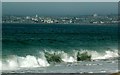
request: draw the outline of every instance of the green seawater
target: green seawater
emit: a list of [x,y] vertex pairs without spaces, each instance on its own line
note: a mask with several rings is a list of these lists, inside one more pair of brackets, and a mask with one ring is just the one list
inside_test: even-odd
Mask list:
[[118,45],[118,26],[113,24],[114,25],[83,25],[61,24],[3,24],[2,31],[2,49],[3,57],[6,57],[10,55],[16,55],[21,56],[32,55],[36,56],[39,55],[39,52],[47,50],[48,51],[63,51],[70,54],[73,53],[74,50],[78,51],[81,50],[89,50],[94,51],[103,52],[107,50],[112,50],[117,49]]

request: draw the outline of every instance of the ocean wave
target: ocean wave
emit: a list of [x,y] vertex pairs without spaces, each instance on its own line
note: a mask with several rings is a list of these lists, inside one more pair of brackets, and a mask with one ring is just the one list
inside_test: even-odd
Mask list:
[[92,60],[105,59],[109,59],[118,58],[119,56],[118,50],[110,51],[108,50],[103,53],[99,53],[95,51],[91,51],[90,54],[92,54]]
[[3,58],[2,65],[2,70],[15,70],[21,68],[25,68],[28,67],[26,68],[40,67],[46,67],[50,65],[46,60],[41,58],[37,58],[34,56],[28,55],[25,57],[21,57],[13,55],[12,56],[4,60]]
[[[62,63],[60,62],[68,63],[72,63],[80,61],[82,61],[86,60],[88,61],[97,60],[110,59],[117,58],[119,57],[118,50],[114,50],[112,51],[108,50],[104,52],[101,53],[101,52],[87,50],[75,51],[74,49],[73,53],[67,53],[63,51],[51,51],[53,50],[49,51],[45,50],[45,51],[38,53],[41,55],[39,56],[27,55],[24,57],[19,56],[15,55],[12,55],[7,58],[2,59],[0,62],[0,67],[2,67],[2,70],[15,70],[23,68],[31,68],[42,67],[46,67],[50,66],[51,62],[54,63],[59,63],[57,62]],[[80,59],[84,59],[85,60],[80,60],[76,59],[78,58],[78,52],[80,55]],[[89,56],[90,60],[88,60],[87,60],[88,58]]]

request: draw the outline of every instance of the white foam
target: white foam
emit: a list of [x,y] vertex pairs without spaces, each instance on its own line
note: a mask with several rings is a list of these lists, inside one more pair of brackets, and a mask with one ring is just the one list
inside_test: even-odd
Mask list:
[[2,70],[16,70],[20,68],[27,68],[40,67],[44,67],[49,66],[48,62],[46,60],[39,58],[34,57],[36,56],[26,55],[28,56],[24,57],[13,56],[13,58],[9,58],[7,59],[2,63],[0,63],[1,64],[2,64]]
[[39,58],[38,60],[39,64],[39,66],[43,67],[50,66],[50,64],[45,60]]
[[115,58],[119,57],[118,51],[114,50],[116,51],[105,51],[105,53],[99,53],[95,51],[91,51],[90,53],[92,56],[92,60],[103,59],[108,59]]
[[16,70],[18,67],[19,66],[17,61],[17,57],[15,56],[10,56],[9,58],[4,60],[3,62],[2,60],[2,70]]
[[[41,52],[40,55],[40,57],[39,57],[28,55],[24,57],[16,56],[14,55],[9,57],[9,58],[3,60],[5,61],[0,61],[0,67],[2,67],[2,70],[16,70],[22,68],[31,68],[35,67],[33,68],[38,67],[46,67],[51,65],[47,62],[47,61],[44,55],[44,52]],[[106,51],[102,53],[100,53],[96,51],[92,51],[88,50],[90,51],[86,50],[83,50],[79,52],[83,52],[87,51],[89,55],[93,56],[92,57],[92,60],[105,59],[109,59],[119,57],[118,50],[110,51]],[[66,53],[63,51],[58,51],[57,54],[59,54],[63,62],[77,62],[76,56],[77,52],[79,51],[76,51],[76,53],[70,54]],[[54,51],[50,52],[53,53],[54,53]]]
[[38,61],[37,61],[36,57],[28,55],[29,56],[23,57],[19,57],[18,62],[19,60],[19,66],[22,67],[39,67]]
[[76,62],[76,60],[73,56],[69,56],[67,53],[62,52],[62,57],[61,55],[62,61],[67,62]]
[[69,57],[68,57],[61,59],[65,62],[76,62],[76,60],[71,56]]

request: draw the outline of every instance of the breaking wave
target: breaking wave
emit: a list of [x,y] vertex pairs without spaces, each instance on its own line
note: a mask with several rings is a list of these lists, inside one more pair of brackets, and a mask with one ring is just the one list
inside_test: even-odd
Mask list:
[[[71,63],[78,62],[77,57],[78,59],[78,55],[77,54],[79,53],[81,57],[81,60],[83,57],[86,61],[86,57],[87,59],[89,55],[90,56],[92,57],[89,57],[91,62],[93,60],[98,60],[109,59],[118,58],[119,56],[118,50],[110,51],[109,50],[102,53],[95,51],[82,50],[80,51],[73,51],[73,53],[67,53],[63,51],[48,51],[40,52],[40,56],[39,57],[37,56],[27,55],[24,57],[19,56],[15,55],[12,55],[8,57],[1,60],[0,63],[0,67],[2,67],[2,70],[15,70],[23,68],[29,68],[42,67],[46,67],[50,66],[51,63],[62,63],[60,62],[67,63]],[[83,61],[82,59],[81,61]],[[84,56],[81,56],[82,55]]]

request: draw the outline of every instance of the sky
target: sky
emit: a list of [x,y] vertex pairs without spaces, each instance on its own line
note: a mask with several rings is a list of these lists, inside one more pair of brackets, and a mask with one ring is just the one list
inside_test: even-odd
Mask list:
[[120,1],[120,0],[2,0],[2,2],[116,2]]
[[118,10],[118,6],[117,4],[119,3],[115,2],[3,2],[2,4],[2,8],[3,10],[2,11],[3,15],[24,15],[28,16],[30,15],[34,15],[38,14],[40,16],[74,16],[87,15],[91,15],[95,13],[102,15],[117,14]]

